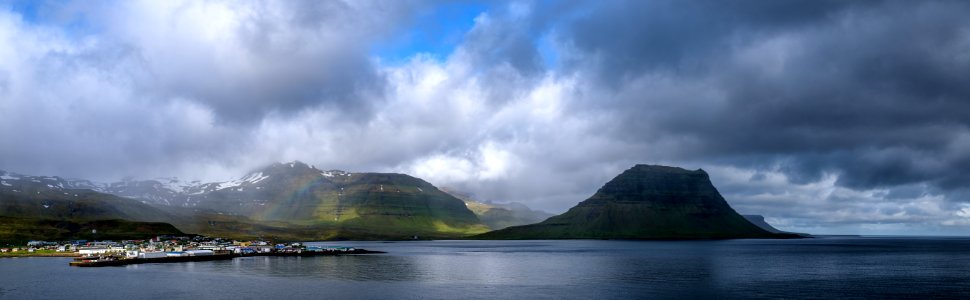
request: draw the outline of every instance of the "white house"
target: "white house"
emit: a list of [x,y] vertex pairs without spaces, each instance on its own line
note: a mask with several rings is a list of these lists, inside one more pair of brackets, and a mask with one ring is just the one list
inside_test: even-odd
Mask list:
[[103,254],[109,252],[111,248],[105,247],[79,247],[77,252],[83,256],[88,255]]
[[214,255],[214,251],[210,250],[189,250],[184,252],[189,256],[209,256]]
[[168,256],[166,252],[141,252],[138,257],[141,258],[159,258],[166,257]]

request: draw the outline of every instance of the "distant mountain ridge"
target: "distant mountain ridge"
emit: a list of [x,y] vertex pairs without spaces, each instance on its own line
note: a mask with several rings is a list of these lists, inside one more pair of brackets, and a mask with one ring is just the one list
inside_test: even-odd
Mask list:
[[681,168],[651,165],[636,165],[610,180],[592,196],[564,213],[537,224],[512,227],[483,234],[478,238],[513,239],[596,239],[605,238],[628,239],[709,239],[732,238],[771,238],[794,237],[790,235],[770,233],[753,224],[733,210],[713,186],[704,170],[689,171]]
[[[50,222],[34,222],[30,220],[62,220],[73,222],[70,228],[81,228],[92,221],[107,220],[125,220],[135,222],[169,222],[184,232],[230,237],[256,237],[292,240],[460,238],[483,233],[475,238],[516,239],[609,238],[634,239],[778,238],[795,236],[788,233],[773,233],[760,228],[735,212],[719,194],[703,170],[690,171],[666,166],[637,165],[608,182],[592,196],[563,214],[549,217],[523,206],[502,206],[479,202],[452,191],[454,196],[421,179],[403,174],[387,173],[357,173],[334,170],[324,171],[300,161],[277,163],[250,172],[236,180],[206,183],[196,182],[185,183],[173,178],[160,180],[125,180],[108,184],[50,176],[28,176],[0,171],[0,216],[25,224],[48,226]],[[507,228],[486,233],[490,229]]]
[[168,218],[167,214],[160,210],[151,206],[124,198],[95,191],[88,187],[90,183],[82,181],[64,179],[59,177],[45,176],[28,176],[0,171],[0,203],[0,215],[65,220],[81,220],[122,219],[138,221],[162,221]]
[[95,228],[102,233],[96,236],[102,238],[138,238],[156,234],[179,234],[183,233],[170,224],[161,222],[170,222],[174,219],[173,215],[154,207],[133,200],[95,191],[89,188],[92,184],[88,182],[49,176],[28,176],[0,171],[0,241],[19,242],[32,238],[63,239],[93,236],[90,230]]
[[286,163],[275,163],[249,173],[236,180],[207,183],[196,182],[184,183],[176,179],[154,180],[125,180],[113,183],[96,183],[84,180],[71,180],[58,177],[36,176],[2,173],[5,179],[0,185],[19,185],[25,182],[40,184],[57,193],[60,189],[71,190],[86,189],[89,193],[106,195],[100,198],[111,199],[121,197],[133,199],[125,202],[149,205],[146,210],[171,221],[184,231],[225,236],[272,236],[290,239],[398,239],[421,238],[454,238],[485,232],[489,229],[462,202],[425,181],[408,175],[391,173],[355,173],[336,170],[324,171],[298,161]]
[[534,210],[523,204],[515,202],[503,204],[488,203],[476,200],[472,196],[454,189],[448,188],[441,188],[441,190],[463,201],[468,209],[475,213],[482,222],[492,230],[502,229],[513,226],[532,224],[540,222],[555,215],[542,211]]

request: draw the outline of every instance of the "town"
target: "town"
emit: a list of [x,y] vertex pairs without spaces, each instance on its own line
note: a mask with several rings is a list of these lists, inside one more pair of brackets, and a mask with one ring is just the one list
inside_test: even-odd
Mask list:
[[157,236],[147,240],[99,241],[73,240],[56,242],[42,241],[31,241],[22,247],[0,248],[0,257],[41,256],[76,257],[70,265],[87,266],[118,265],[151,262],[176,262],[227,259],[242,256],[302,256],[381,253],[376,251],[369,251],[352,247],[334,246],[325,247],[304,245],[303,243],[275,243],[265,240],[243,241],[201,236]]

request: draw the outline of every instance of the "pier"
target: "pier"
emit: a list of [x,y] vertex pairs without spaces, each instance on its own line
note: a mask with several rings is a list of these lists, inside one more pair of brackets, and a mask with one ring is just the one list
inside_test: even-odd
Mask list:
[[357,255],[372,254],[381,254],[386,252],[361,249],[354,249],[345,251],[335,250],[309,251],[291,252],[278,252],[256,253],[242,254],[234,253],[192,256],[169,256],[153,258],[128,258],[113,256],[91,256],[77,257],[69,263],[70,266],[81,267],[101,267],[151,263],[174,263],[204,261],[229,260],[239,257],[258,257],[262,256],[283,257],[300,257],[323,256]]

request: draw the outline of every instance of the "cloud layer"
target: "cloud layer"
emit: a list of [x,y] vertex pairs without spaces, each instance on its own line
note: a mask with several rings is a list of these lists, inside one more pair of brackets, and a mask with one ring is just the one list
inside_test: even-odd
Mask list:
[[569,3],[521,2],[486,6],[448,54],[406,53],[404,61],[383,60],[373,49],[429,25],[418,20],[434,12],[439,3],[362,1],[251,2],[191,1],[44,4],[27,11],[19,1],[0,6],[0,169],[25,173],[59,175],[108,180],[126,176],[146,177],[165,176],[223,181],[274,161],[303,160],[322,168],[406,172],[439,184],[467,190],[485,200],[522,202],[541,209],[559,212],[586,198],[614,175],[638,162],[705,168],[737,211],[766,215],[781,228],[814,232],[967,234],[970,219],[970,59],[970,5],[962,1],[884,2],[807,1],[657,1]]

